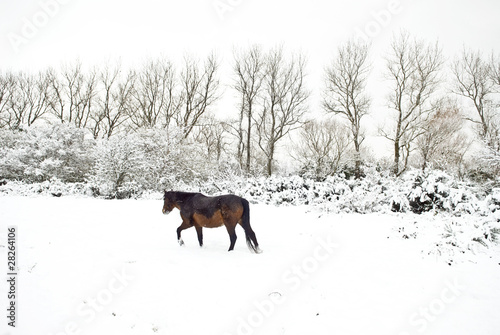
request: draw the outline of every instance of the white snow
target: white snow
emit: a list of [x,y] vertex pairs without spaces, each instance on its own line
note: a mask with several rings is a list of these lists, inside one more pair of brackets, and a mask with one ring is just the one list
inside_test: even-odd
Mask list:
[[[229,238],[224,228],[204,230],[204,248],[199,248],[194,228],[183,231],[184,247],[178,245],[175,231],[181,221],[177,209],[167,216],[161,214],[162,200],[106,200],[72,196],[59,198],[4,196],[0,198],[0,245],[2,270],[6,273],[6,226],[18,226],[18,316],[16,329],[6,328],[7,321],[3,315],[1,329],[14,334],[139,334],[345,334],[440,334],[498,334],[500,323],[497,313],[500,309],[500,254],[497,247],[479,248],[448,265],[449,254],[434,253],[433,245],[441,232],[437,227],[446,220],[442,215],[384,214],[325,214],[306,206],[276,207],[269,205],[251,205],[251,224],[263,250],[263,254],[251,254],[246,245],[243,230],[239,227],[235,251],[228,253]],[[6,314],[6,281],[2,280],[1,310]],[[461,220],[477,220],[474,215]]]

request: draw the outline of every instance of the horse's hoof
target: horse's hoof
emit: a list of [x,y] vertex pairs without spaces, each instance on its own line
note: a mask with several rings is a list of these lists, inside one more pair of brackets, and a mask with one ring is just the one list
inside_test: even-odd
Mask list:
[[178,241],[179,245],[182,246],[184,245],[184,243],[182,239],[181,239],[179,240]]

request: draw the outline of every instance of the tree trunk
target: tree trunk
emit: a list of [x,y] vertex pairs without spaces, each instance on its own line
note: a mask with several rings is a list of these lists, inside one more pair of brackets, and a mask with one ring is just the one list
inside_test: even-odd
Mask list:
[[393,172],[395,176],[398,176],[399,172],[400,151],[399,139],[396,138],[394,141],[394,161]]
[[272,175],[273,169],[273,165],[272,165],[274,157],[274,153],[275,147],[273,142],[271,142],[270,145],[270,149],[268,154],[267,171],[267,175],[270,177]]
[[355,179],[360,179],[361,177],[361,162],[360,145],[358,135],[356,134],[355,138],[354,136],[355,155]]
[[246,151],[247,149],[246,166],[246,171],[248,175],[250,172],[251,152],[251,123],[252,117],[251,104],[249,104],[248,117],[248,121],[247,140],[247,146]]

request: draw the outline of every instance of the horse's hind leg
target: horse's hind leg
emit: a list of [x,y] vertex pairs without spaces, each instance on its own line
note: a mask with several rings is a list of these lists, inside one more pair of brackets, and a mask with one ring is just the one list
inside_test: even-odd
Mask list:
[[201,248],[203,245],[203,238],[202,227],[197,225],[195,227],[197,232],[199,244]]
[[235,231],[235,224],[226,224],[226,226],[230,239],[230,246],[228,251],[232,251],[234,248],[236,241],[237,237]]

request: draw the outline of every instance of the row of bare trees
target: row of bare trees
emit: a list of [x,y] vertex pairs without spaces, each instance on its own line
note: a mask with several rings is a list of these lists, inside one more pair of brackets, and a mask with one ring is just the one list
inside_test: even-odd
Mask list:
[[[292,58],[290,63],[284,62],[280,48],[266,55],[259,47],[251,47],[245,52],[236,54],[234,70],[237,79],[234,87],[240,94],[240,115],[237,124],[238,144],[237,151],[241,166],[250,171],[252,145],[256,143],[268,159],[268,174],[272,174],[269,166],[272,161],[276,139],[299,126],[301,130],[299,142],[292,156],[302,164],[327,175],[338,171],[348,155],[357,178],[361,176],[366,129],[363,125],[363,119],[370,111],[371,97],[366,88],[372,69],[369,53],[370,46],[360,41],[351,40],[339,46],[333,60],[324,70],[323,113],[337,116],[336,120],[304,121],[306,99],[309,93],[303,88],[303,57]],[[478,125],[476,136],[492,150],[498,152],[500,148],[500,121],[498,117],[499,104],[494,95],[500,93],[500,61],[492,55],[490,59],[484,59],[481,53],[465,49],[451,66],[453,77],[447,82],[445,62],[439,42],[431,43],[413,37],[407,32],[403,31],[393,37],[389,52],[385,58],[385,77],[391,90],[386,99],[389,110],[386,124],[379,128],[379,135],[391,141],[393,149],[392,173],[397,176],[416,163],[424,170],[430,165],[441,168],[453,166],[461,175],[466,154],[474,141],[465,129],[468,121]],[[471,100],[476,112],[471,114],[466,108],[467,101],[458,101],[459,96]],[[291,97],[282,104],[281,92],[286,92]],[[280,124],[278,131],[261,130]],[[256,132],[256,140],[252,140],[252,131]]]
[[[492,55],[490,59],[484,58],[481,52],[464,48],[461,54],[452,62],[451,69],[452,77],[447,80],[444,74],[446,68],[440,45],[412,38],[407,32],[403,32],[393,40],[390,55],[387,59],[387,74],[393,90],[389,98],[389,105],[395,112],[393,132],[380,131],[385,137],[394,143],[394,156],[393,173],[398,175],[406,170],[410,153],[416,151],[420,157],[422,170],[432,161],[439,166],[451,163],[460,169],[467,151],[471,147],[472,139],[464,130],[467,120],[476,126],[476,137],[487,147],[499,151],[499,134],[500,120],[498,116],[498,101],[495,102],[495,95],[500,93],[500,86],[498,80],[498,70],[500,61]],[[472,111],[466,107],[470,102],[474,106]]]
[[179,74],[171,62],[163,58],[148,61],[139,69],[124,70],[119,64],[106,65],[99,69],[84,70],[81,62],[63,66],[60,71],[52,69],[34,74],[8,72],[0,75],[0,127],[4,128],[17,129],[22,126],[30,126],[36,121],[49,114],[60,122],[72,124],[78,128],[89,128],[95,138],[102,137],[108,138],[120,130],[157,127],[165,128],[174,123],[184,130],[184,136],[188,137],[203,116],[218,98],[219,81],[217,77],[218,64],[215,55],[210,55],[203,64],[191,58],[186,58],[184,65]]
[[[486,60],[479,51],[464,50],[451,66],[452,78],[447,82],[445,75],[445,62],[439,42],[431,43],[412,37],[408,32],[403,31],[393,37],[389,52],[385,58],[385,78],[389,84],[390,92],[387,97],[389,112],[384,125],[379,128],[379,135],[390,141],[393,147],[392,173],[398,176],[407,169],[411,161],[411,155],[418,157],[418,163],[423,170],[431,163],[437,167],[455,166],[461,175],[465,156],[473,140],[464,129],[467,121],[477,125],[476,137],[485,144],[489,151],[498,152],[500,148],[500,121],[498,113],[499,106],[498,95],[500,91],[500,59],[493,56]],[[362,42],[350,41],[340,46],[332,64],[326,68],[326,80],[323,103],[325,112],[342,116],[350,130],[350,140],[353,151],[355,176],[360,177],[361,152],[360,147],[365,137],[361,121],[369,111],[371,98],[366,91],[366,86],[372,66],[368,60],[369,46]],[[466,109],[467,99],[475,107],[472,113]],[[331,129],[331,123],[323,126]],[[311,138],[309,133],[302,138]]]
[[[343,164],[351,164],[356,177],[362,177],[366,134],[365,116],[370,112],[372,98],[366,87],[372,73],[369,45],[359,41],[350,40],[340,45],[330,64],[325,67],[322,103],[323,114],[327,116],[322,120],[311,120],[308,111],[309,91],[306,84],[306,61],[304,55],[285,53],[282,46],[266,50],[257,45],[235,51],[232,64],[232,89],[237,93],[238,105],[230,119],[223,121],[213,116],[211,112],[220,97],[219,61],[213,53],[203,61],[187,57],[180,68],[165,58],[150,60],[137,69],[125,69],[119,64],[107,64],[99,68],[85,69],[80,62],[33,74],[8,72],[0,73],[0,128],[16,129],[49,118],[90,130],[95,138],[108,138],[117,133],[146,128],[167,128],[171,125],[182,129],[184,138],[197,141],[205,147],[207,161],[219,161],[224,154],[233,153],[241,169],[249,174],[257,170],[270,175],[274,172],[278,148],[292,131],[300,129],[298,143],[290,153],[301,165],[324,175],[336,173]],[[445,78],[446,64],[439,44],[416,39],[406,31],[394,36],[385,60],[385,77],[390,90],[386,99],[388,110],[385,124],[378,129],[379,135],[390,141],[393,149],[391,168],[394,175],[399,175],[417,160],[422,170],[431,165],[440,167],[450,165],[460,167],[473,140],[464,130],[467,124],[476,125],[477,136],[492,153],[500,151],[500,122],[498,116],[500,85],[500,60],[493,56],[486,58],[478,51],[464,50],[451,65],[452,78]],[[465,107],[468,100],[475,112],[469,113]]]

